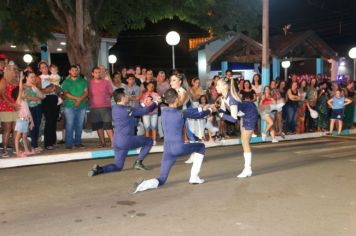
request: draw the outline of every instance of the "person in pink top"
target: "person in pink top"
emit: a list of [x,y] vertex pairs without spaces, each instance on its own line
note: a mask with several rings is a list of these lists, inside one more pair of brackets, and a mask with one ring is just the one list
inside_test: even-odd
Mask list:
[[97,131],[99,137],[100,143],[99,147],[106,147],[106,144],[104,130],[109,138],[112,145],[112,137],[113,133],[112,128],[111,103],[111,98],[113,91],[111,83],[100,76],[100,67],[95,67],[92,71],[92,80],[89,81],[89,97],[90,117],[93,131]]
[[[31,113],[28,106],[27,102],[22,98],[23,94],[23,84],[22,77],[20,80],[19,87],[18,87],[12,91],[11,95],[14,100],[15,100],[19,107],[18,111],[17,109],[18,116],[15,127],[16,134],[15,135],[15,145],[16,155],[19,157],[26,157],[26,156],[35,154],[35,152],[33,148],[32,151],[29,151],[29,146],[27,142],[27,135],[28,131],[34,127],[34,124]],[[26,151],[22,152],[20,151],[19,142],[20,138],[22,138],[23,142],[24,150]]]
[[[146,137],[151,137],[153,140],[153,145],[156,145],[157,135],[157,130],[158,112],[158,108],[155,108],[153,111],[148,114],[143,116],[143,121],[145,129],[145,133]],[[152,104],[153,102],[157,102],[157,98],[159,97],[158,93],[155,92],[154,82],[151,81],[146,84],[146,92],[145,92],[141,95],[140,100],[141,106],[148,106]],[[147,102],[147,98],[151,98],[150,102]],[[152,132],[150,135],[150,131]]]

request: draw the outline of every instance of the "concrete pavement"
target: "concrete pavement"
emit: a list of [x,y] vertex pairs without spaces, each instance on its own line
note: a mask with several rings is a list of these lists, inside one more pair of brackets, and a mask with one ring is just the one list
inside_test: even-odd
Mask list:
[[254,155],[253,164],[254,176],[246,179],[237,179],[236,175],[243,169],[241,146],[218,147],[208,149],[201,175],[207,182],[202,185],[188,185],[190,166],[183,163],[186,158],[180,159],[173,168],[167,184],[157,190],[131,195],[129,191],[133,183],[140,178],[150,178],[158,176],[161,154],[150,154],[145,162],[154,168],[146,172],[132,170],[133,157],[128,158],[124,171],[90,178],[86,176],[88,170],[95,163],[109,163],[113,159],[105,159],[16,168],[0,170],[0,235],[200,235],[356,235],[356,152],[354,139],[326,137],[312,140],[292,141],[275,144],[257,144],[252,146]]

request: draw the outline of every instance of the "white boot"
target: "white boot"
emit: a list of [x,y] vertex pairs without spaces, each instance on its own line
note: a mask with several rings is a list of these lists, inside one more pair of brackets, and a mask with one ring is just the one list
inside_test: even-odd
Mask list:
[[190,184],[201,184],[205,182],[205,180],[201,179],[200,178],[198,175],[200,171],[204,156],[204,155],[198,153],[194,153],[193,162],[193,164],[191,170],[191,175],[189,181]]
[[244,178],[249,177],[252,175],[251,163],[252,159],[252,153],[244,153],[244,160],[245,162],[244,166],[244,170],[236,177],[240,178]]
[[192,153],[189,158],[189,159],[185,161],[186,164],[190,164],[193,163],[195,153]]
[[145,180],[139,184],[133,192],[134,193],[140,192],[143,191],[150,189],[154,189],[158,188],[159,182],[157,179],[148,179],[150,180]]

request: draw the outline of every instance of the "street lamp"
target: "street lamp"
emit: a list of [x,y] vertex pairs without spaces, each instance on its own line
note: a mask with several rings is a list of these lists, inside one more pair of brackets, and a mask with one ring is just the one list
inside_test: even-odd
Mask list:
[[32,62],[33,58],[30,54],[25,54],[23,57],[24,62],[28,65]]
[[178,44],[180,41],[180,35],[175,31],[170,31],[166,36],[166,41],[168,45],[172,46],[172,61],[173,69],[175,69],[175,59],[174,46]]
[[284,74],[285,72],[284,76],[286,81],[287,81],[287,77],[288,73],[287,75],[287,69],[290,67],[291,63],[289,60],[286,60],[282,61],[281,65],[284,69]]
[[350,58],[352,58],[354,62],[353,73],[353,79],[355,82],[355,75],[356,59],[356,47],[354,47],[350,49],[349,53],[348,53]]
[[117,61],[117,57],[116,56],[112,54],[113,55],[109,55],[108,58],[108,60],[111,65],[112,69],[111,67],[112,71],[112,75],[114,72],[114,65]]

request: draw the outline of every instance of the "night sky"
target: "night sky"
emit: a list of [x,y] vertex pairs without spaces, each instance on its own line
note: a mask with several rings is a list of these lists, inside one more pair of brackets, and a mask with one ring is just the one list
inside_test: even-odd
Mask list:
[[[270,35],[274,35],[283,34],[282,27],[287,24],[291,24],[290,33],[309,30],[313,30],[335,50],[342,56],[347,56],[347,52],[351,47],[356,46],[356,0],[270,0]],[[207,33],[196,26],[176,20],[164,20],[156,24],[148,23],[144,30],[124,32],[119,35],[118,40],[118,44],[110,50],[119,57],[118,66],[130,66],[141,65],[155,70],[171,68],[171,48],[165,41],[165,34],[174,29],[181,34],[181,42],[176,48],[176,64],[178,68],[185,68],[185,72],[189,74],[195,74],[197,69],[196,60],[193,54],[188,52],[186,42],[189,37],[198,37],[207,35]]]

